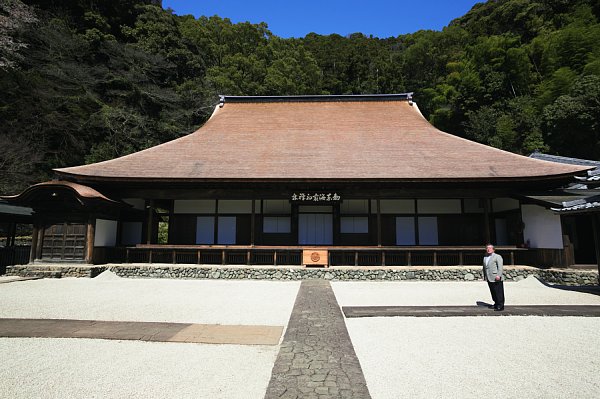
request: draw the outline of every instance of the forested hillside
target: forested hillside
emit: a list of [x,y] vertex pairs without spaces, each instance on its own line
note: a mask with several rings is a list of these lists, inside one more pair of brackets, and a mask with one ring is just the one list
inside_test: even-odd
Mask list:
[[267,24],[234,23],[221,17],[177,16],[154,0],[0,0],[0,193],[14,193],[32,183],[51,177],[51,168],[99,161],[130,153],[192,132],[206,120],[221,94],[238,95],[343,94],[393,93],[412,91],[422,111],[436,127],[451,133],[524,155],[537,150],[568,156],[600,160],[600,2],[596,0],[493,0],[476,5],[468,14],[452,22],[442,31],[422,31],[385,39],[367,37],[359,33],[347,36],[310,34],[300,39],[282,39],[270,33]]

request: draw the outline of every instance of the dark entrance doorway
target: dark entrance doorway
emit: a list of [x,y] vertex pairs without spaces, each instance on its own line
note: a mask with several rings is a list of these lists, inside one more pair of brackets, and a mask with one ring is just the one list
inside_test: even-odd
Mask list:
[[333,245],[333,210],[331,206],[300,206],[298,218],[298,245]]
[[575,264],[597,264],[596,255],[592,218],[588,213],[583,215],[563,216],[563,224],[565,231],[569,237],[574,249]]

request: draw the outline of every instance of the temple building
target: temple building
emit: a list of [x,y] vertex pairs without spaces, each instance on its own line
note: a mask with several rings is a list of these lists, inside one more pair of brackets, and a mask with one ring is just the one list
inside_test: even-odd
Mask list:
[[564,263],[564,244],[560,216],[546,207],[527,200],[522,193],[555,189],[573,180],[576,175],[583,175],[590,167],[556,163],[517,155],[445,133],[432,126],[421,114],[410,93],[389,95],[254,97],[222,96],[210,119],[199,130],[175,140],[125,156],[103,162],[54,170],[57,179],[31,186],[21,194],[3,198],[13,204],[33,208],[34,230],[31,261],[140,262],[163,263],[302,264],[301,251],[307,246],[328,249],[328,265],[356,265],[479,264],[482,244],[493,241],[507,256],[508,262],[524,264]]

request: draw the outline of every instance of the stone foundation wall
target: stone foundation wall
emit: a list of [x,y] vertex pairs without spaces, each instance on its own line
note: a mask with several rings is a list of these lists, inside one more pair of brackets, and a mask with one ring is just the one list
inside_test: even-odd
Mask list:
[[35,277],[50,278],[75,277],[82,277],[91,278],[95,277],[107,269],[107,266],[75,265],[29,265],[20,265],[8,266],[6,272],[7,276]]
[[[340,281],[374,280],[393,281],[411,280],[432,281],[468,281],[481,280],[481,267],[394,267],[371,268],[349,267],[313,268],[293,267],[216,267],[157,265],[153,266],[141,265],[136,266],[126,265],[111,265],[110,270],[122,277],[163,278],[235,279],[286,280],[321,279]],[[568,270],[540,269],[524,266],[505,267],[505,280],[510,281],[516,281],[526,278],[531,275],[537,276],[548,282],[569,285],[598,285],[598,272],[585,270]]]
[[[322,279],[337,281],[372,281],[376,280],[387,281],[468,281],[481,280],[481,268],[464,266],[428,267],[345,267],[313,268],[276,266],[253,267],[241,266],[210,266],[155,264],[113,264],[115,265],[92,266],[86,265],[50,266],[34,265],[12,266],[7,268],[7,275],[50,277],[94,277],[108,268],[120,277],[131,278],[169,278],[192,279],[241,279],[264,280],[289,280]],[[505,266],[504,271],[506,281],[517,281],[533,275],[549,283],[565,285],[598,285],[598,272],[593,270],[542,269],[526,266]]]

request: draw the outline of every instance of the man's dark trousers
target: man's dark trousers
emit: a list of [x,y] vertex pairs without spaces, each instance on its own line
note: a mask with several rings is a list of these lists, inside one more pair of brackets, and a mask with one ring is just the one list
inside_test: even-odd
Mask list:
[[488,281],[488,284],[494,304],[494,308],[504,308],[505,297],[504,296],[503,281],[496,281],[492,282]]

